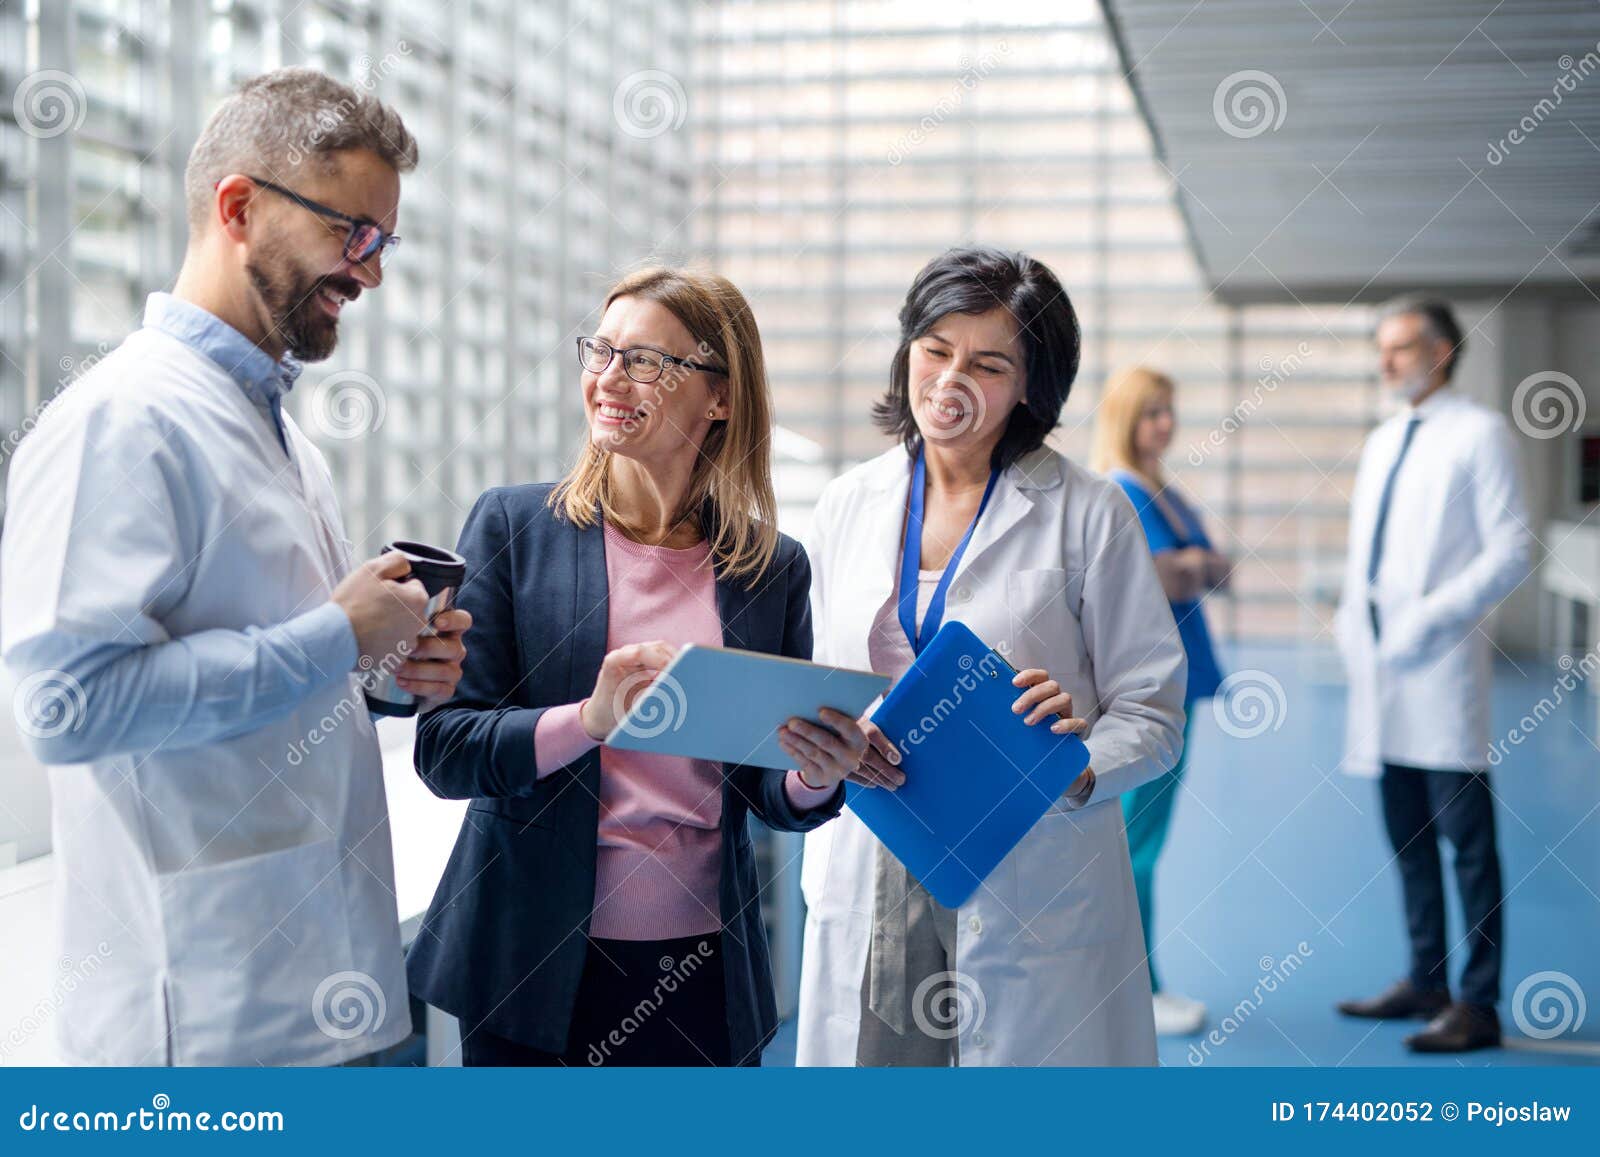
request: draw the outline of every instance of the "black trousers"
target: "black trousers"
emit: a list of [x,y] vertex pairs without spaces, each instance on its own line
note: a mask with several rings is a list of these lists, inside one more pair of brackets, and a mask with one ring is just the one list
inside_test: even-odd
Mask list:
[[1503,937],[1503,884],[1497,847],[1492,795],[1486,773],[1429,770],[1385,763],[1380,785],[1386,828],[1400,868],[1410,945],[1412,983],[1424,990],[1448,989],[1445,900],[1438,838],[1448,839],[1454,849],[1454,872],[1466,925],[1467,960],[1457,989],[1460,1001],[1490,1007],[1499,1001]]
[[[590,938],[565,1054],[535,1049],[479,1028],[462,1037],[463,1066],[597,1067],[602,1066],[727,1066],[732,1064],[719,933],[657,941],[628,941]],[[745,1063],[760,1064],[760,1055]]]

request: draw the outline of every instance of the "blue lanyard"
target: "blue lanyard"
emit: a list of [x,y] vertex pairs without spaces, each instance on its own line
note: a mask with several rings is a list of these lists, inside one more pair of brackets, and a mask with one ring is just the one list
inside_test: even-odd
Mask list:
[[1000,471],[992,470],[978,510],[962,539],[946,565],[936,585],[919,632],[915,623],[925,506],[926,469],[923,451],[918,447],[911,483],[909,506],[901,564],[897,606],[899,621],[915,654],[919,654],[941,625],[947,592],[952,578],[994,490]]

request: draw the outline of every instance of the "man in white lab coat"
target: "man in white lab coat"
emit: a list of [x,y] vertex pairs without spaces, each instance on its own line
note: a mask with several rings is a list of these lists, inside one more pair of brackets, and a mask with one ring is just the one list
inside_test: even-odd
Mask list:
[[[1379,777],[1384,817],[1402,884],[1410,949],[1410,973],[1377,997],[1342,1002],[1339,1011],[1354,1017],[1428,1019],[1428,1025],[1405,1041],[1415,1051],[1456,1052],[1498,1045],[1503,892],[1488,764],[1492,642],[1482,628],[1484,617],[1528,575],[1532,545],[1513,437],[1504,417],[1458,394],[1449,384],[1466,342],[1449,306],[1425,299],[1404,299],[1383,310],[1377,334],[1383,382],[1405,405],[1371,434],[1364,449],[1354,488],[1346,577],[1335,629],[1350,677],[1345,768],[1354,773]],[[1440,836],[1453,845],[1455,875],[1466,928],[1454,947],[1467,949],[1455,1000],[1449,990]]]
[[419,640],[428,596],[397,554],[354,566],[324,459],[281,406],[300,364],[332,353],[344,304],[381,282],[380,260],[393,245],[400,172],[415,167],[416,144],[391,108],[313,71],[293,68],[257,77],[217,108],[186,166],[189,248],[172,294],[151,294],[142,328],[61,394],[18,450],[10,473],[0,571],[0,640],[20,730],[51,773],[54,860],[63,960],[97,955],[95,975],[65,994],[57,1019],[61,1050],[70,1064],[334,1064],[390,1046],[410,1033],[380,754],[357,671],[399,663],[399,684],[429,705],[449,697],[461,672],[465,612],[437,617],[441,635]]

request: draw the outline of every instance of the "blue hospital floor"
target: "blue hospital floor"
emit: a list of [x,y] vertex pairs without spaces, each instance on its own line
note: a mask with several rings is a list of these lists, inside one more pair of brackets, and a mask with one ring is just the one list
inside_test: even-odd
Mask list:
[[[1411,1054],[1400,1042],[1418,1023],[1352,1021],[1331,1008],[1341,998],[1375,993],[1405,973],[1406,954],[1398,878],[1382,825],[1376,783],[1339,772],[1345,693],[1334,657],[1324,651],[1251,649],[1228,655],[1227,669],[1262,692],[1253,699],[1267,714],[1249,715],[1251,698],[1234,700],[1233,735],[1225,733],[1212,705],[1200,705],[1193,724],[1188,773],[1157,876],[1156,957],[1164,985],[1209,1005],[1209,1026],[1194,1038],[1163,1038],[1159,1052],[1164,1065],[1535,1065],[1600,1063],[1600,957],[1600,739],[1593,693],[1561,691],[1555,664],[1502,660],[1496,670],[1491,736],[1501,737],[1544,699],[1540,722],[1492,773],[1506,893],[1504,990],[1501,1012],[1508,1048],[1430,1059]],[[793,1063],[793,1027],[788,1024],[766,1056],[769,1064]],[[1446,850],[1445,865],[1452,942],[1463,931]],[[1459,973],[1461,954],[1452,952],[1452,978]]]

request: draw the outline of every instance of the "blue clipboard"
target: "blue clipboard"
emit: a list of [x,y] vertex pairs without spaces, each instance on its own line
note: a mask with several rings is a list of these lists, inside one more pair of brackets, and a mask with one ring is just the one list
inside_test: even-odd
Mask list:
[[1030,727],[1010,707],[1021,692],[1011,682],[1016,670],[962,623],[946,622],[873,714],[873,721],[900,750],[906,782],[896,791],[847,785],[847,804],[939,903],[952,908],[964,903],[1089,764],[1089,751],[1079,736],[1052,734],[1046,721]]

